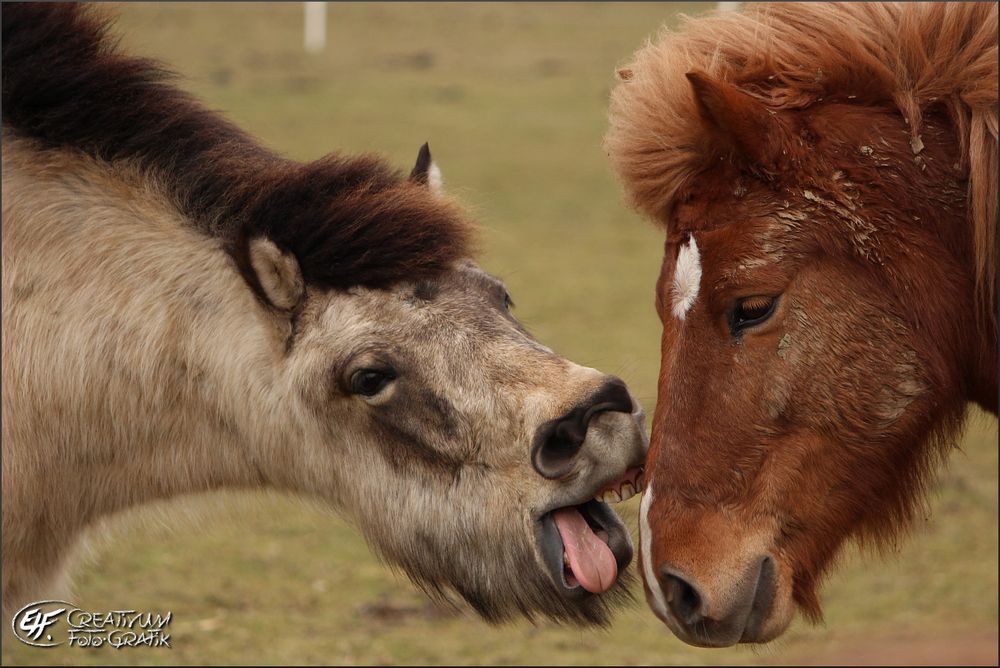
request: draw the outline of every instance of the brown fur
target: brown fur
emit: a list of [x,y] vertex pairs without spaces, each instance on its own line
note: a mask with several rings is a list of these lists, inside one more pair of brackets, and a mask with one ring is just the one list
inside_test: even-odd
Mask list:
[[743,10],[688,21],[678,33],[665,32],[635,55],[626,85],[619,85],[612,95],[607,149],[633,205],[665,226],[686,185],[718,155],[697,114],[696,100],[683,77],[688,71],[701,70],[753,93],[771,109],[800,110],[825,102],[895,108],[902,116],[912,139],[921,136],[925,114],[946,113],[958,147],[959,176],[967,183],[971,226],[974,231],[976,284],[989,315],[994,314],[997,255],[997,3],[991,2],[888,3],[765,3],[748,5]]
[[[613,95],[607,147],[632,203],[667,229],[667,239],[656,299],[663,330],[659,391],[648,467],[650,570],[644,570],[650,602],[668,625],[689,642],[712,645],[770,640],[786,628],[795,603],[813,619],[821,615],[816,586],[846,539],[887,546],[906,528],[928,479],[960,428],[969,400],[997,412],[997,348],[995,308],[997,136],[997,4],[944,4],[803,3],[750,6],[745,11],[696,19],[640,50]],[[743,590],[765,556],[774,562],[774,598],[760,625],[684,628],[663,602],[666,573],[681,574],[701,590],[703,604],[721,619],[738,604],[725,593]],[[701,253],[697,298],[681,320],[674,312],[678,256],[692,239]],[[756,296],[776,297],[775,311],[766,321],[744,331],[733,327],[738,302]]]

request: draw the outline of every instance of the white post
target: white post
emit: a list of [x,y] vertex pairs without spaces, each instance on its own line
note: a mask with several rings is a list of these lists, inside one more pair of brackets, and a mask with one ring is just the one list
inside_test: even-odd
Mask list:
[[326,2],[304,2],[304,49],[310,53],[319,53],[324,50],[326,41]]
[[717,3],[717,8],[720,13],[727,12],[738,11],[739,7],[741,3],[732,1],[721,1]]

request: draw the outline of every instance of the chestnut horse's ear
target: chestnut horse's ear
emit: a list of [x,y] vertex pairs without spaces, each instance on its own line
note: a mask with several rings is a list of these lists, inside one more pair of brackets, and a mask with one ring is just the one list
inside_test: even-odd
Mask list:
[[299,304],[305,295],[304,282],[298,261],[292,253],[284,252],[267,237],[258,237],[250,240],[248,252],[250,263],[264,296],[277,310],[292,312]]
[[761,167],[766,171],[773,167],[781,151],[784,134],[784,129],[774,113],[761,102],[726,82],[716,79],[701,71],[691,71],[685,74],[691,84],[700,114],[723,148],[735,152],[754,166]]
[[434,162],[431,156],[428,143],[424,143],[419,150],[416,163],[409,177],[412,182],[424,184],[428,186],[435,194],[442,194],[442,178],[440,170]]

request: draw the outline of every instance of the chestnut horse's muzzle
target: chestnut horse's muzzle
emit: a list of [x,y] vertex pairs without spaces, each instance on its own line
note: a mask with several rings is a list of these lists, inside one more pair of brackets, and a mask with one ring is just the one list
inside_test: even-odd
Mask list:
[[769,555],[756,560],[736,585],[733,592],[723,600],[713,601],[696,582],[682,575],[668,564],[661,564],[657,574],[677,635],[690,644],[707,647],[722,647],[742,643],[765,642],[764,625],[770,613],[776,590],[775,563]]

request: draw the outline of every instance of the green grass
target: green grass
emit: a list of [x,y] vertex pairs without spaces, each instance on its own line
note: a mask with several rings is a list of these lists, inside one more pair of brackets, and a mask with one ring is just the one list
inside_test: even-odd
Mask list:
[[[648,409],[654,406],[660,330],[651,304],[662,245],[660,234],[626,209],[601,147],[613,72],[660,24],[705,7],[651,4],[350,4],[329,7],[329,49],[313,57],[302,51],[302,4],[281,5],[131,5],[122,7],[118,27],[127,48],[163,59],[182,74],[185,86],[277,150],[305,160],[332,150],[381,152],[408,170],[421,143],[429,140],[450,191],[467,203],[484,227],[483,265],[508,282],[520,316],[539,338],[573,360],[624,376]],[[848,554],[823,589],[827,625],[815,628],[798,619],[784,639],[763,649],[699,650],[676,641],[639,598],[605,632],[517,622],[493,628],[464,610],[450,611],[433,606],[405,580],[377,561],[353,529],[323,509],[282,497],[222,495],[131,514],[97,537],[92,558],[78,568],[75,603],[86,609],[134,608],[173,611],[172,650],[36,650],[7,641],[3,663],[437,663],[750,664],[790,662],[843,656],[843,647],[902,638],[928,638],[947,649],[971,634],[995,633],[997,621],[997,422],[978,415],[933,494],[928,514],[897,553],[884,558]],[[637,503],[628,502],[623,510],[634,531]]]

